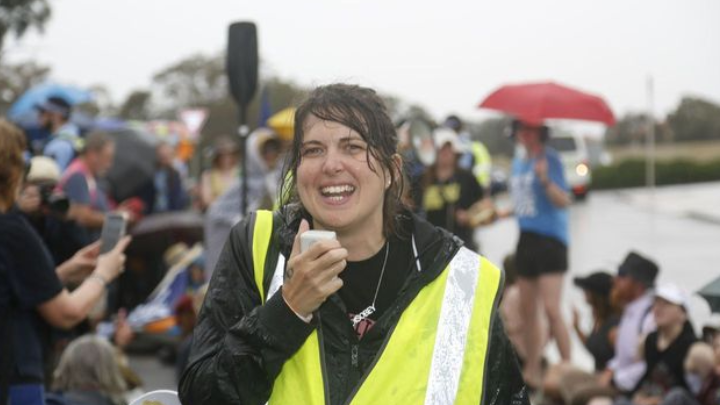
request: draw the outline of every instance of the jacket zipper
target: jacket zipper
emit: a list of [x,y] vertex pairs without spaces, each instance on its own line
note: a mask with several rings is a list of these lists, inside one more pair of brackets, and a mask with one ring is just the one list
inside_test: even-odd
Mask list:
[[328,405],[331,404],[328,373],[325,359],[324,340],[323,332],[321,315],[319,310],[314,313],[317,315],[317,320],[318,324],[317,329],[319,350],[320,356],[320,361],[322,374],[322,378],[324,390],[324,404]]
[[359,346],[356,344],[352,344],[351,349],[351,362],[352,366],[356,368],[356,369],[359,368],[358,353],[359,355]]

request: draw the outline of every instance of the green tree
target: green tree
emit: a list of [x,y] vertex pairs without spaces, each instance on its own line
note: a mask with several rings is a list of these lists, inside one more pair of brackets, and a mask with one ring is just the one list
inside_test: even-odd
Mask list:
[[[238,124],[238,111],[236,103],[230,96],[225,68],[225,61],[222,55],[209,56],[201,55],[192,55],[164,69],[154,76],[152,85],[153,91],[150,97],[162,117],[169,119],[175,119],[180,109],[192,107],[203,107],[209,110],[208,120],[203,130],[202,146],[211,143],[218,135],[236,135]],[[274,77],[262,80],[255,95],[247,109],[247,122],[251,130],[260,125],[260,112],[261,92],[266,91],[269,98],[272,113],[293,105],[297,105],[305,93],[304,89],[289,81]],[[136,95],[137,102],[140,96]]]
[[207,56],[199,54],[186,58],[154,75],[152,84],[159,89],[160,95],[169,109],[174,110],[182,107],[206,105],[228,98],[228,86],[225,71],[225,65],[223,56]]
[[30,88],[45,81],[50,73],[50,68],[33,62],[27,62],[16,64],[4,64],[0,63],[0,115],[5,115],[10,106],[26,91]]
[[[608,145],[638,145],[646,142],[649,131],[649,118],[647,114],[641,113],[628,113],[617,121],[616,125],[607,129],[605,135],[605,140]],[[674,134],[671,128],[665,122],[654,122],[655,138],[656,142],[661,143],[666,143],[673,142],[674,138]]]
[[12,33],[18,38],[22,37],[26,33],[29,28],[34,27],[42,31],[45,24],[51,16],[51,9],[48,0],[0,0],[0,55],[3,48],[4,40],[7,34]]
[[644,142],[648,132],[647,128],[648,118],[647,114],[637,113],[629,113],[620,118],[613,127],[607,129],[605,138],[607,143],[611,145],[616,145],[639,144]]
[[512,157],[514,152],[514,142],[508,135],[511,119],[503,117],[504,118],[493,118],[487,119],[478,124],[472,123],[466,123],[467,127],[474,139],[482,142],[493,156],[498,155],[502,155],[508,157]]
[[120,117],[127,120],[146,120],[151,117],[150,110],[151,92],[144,90],[135,90],[128,96],[121,106],[119,112]]
[[710,140],[720,140],[720,106],[703,99],[686,97],[682,99],[676,111],[668,115],[668,123],[672,130],[677,141]]

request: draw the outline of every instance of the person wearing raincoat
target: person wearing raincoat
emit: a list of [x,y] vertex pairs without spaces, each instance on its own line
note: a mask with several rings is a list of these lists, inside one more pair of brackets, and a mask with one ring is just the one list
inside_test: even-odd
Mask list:
[[[373,90],[353,85],[337,84],[316,88],[296,112],[295,138],[288,157],[290,201],[275,212],[254,211],[233,228],[218,261],[194,334],[189,364],[180,379],[179,396],[187,404],[447,404],[528,404],[527,393],[512,349],[496,311],[503,284],[503,273],[487,260],[464,247],[459,239],[412,214],[402,203],[402,161],[396,151],[397,136],[384,104]],[[311,229],[336,232],[336,239],[321,240],[301,251],[300,238]]]

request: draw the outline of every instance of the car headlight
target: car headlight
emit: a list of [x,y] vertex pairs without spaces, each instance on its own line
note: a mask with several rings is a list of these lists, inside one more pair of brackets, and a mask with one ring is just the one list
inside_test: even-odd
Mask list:
[[581,163],[577,165],[575,169],[577,175],[583,177],[588,175],[589,173],[589,168],[586,164],[582,163]]

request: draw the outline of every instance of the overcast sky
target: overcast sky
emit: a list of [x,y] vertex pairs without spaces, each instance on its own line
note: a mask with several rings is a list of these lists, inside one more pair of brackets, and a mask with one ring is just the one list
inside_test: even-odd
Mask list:
[[35,59],[52,67],[54,80],[81,85],[104,84],[118,103],[133,89],[148,86],[153,74],[172,63],[195,53],[213,54],[226,48],[227,27],[230,22],[248,20],[258,24],[260,56],[274,74],[306,86],[344,80],[367,85],[427,108],[437,119],[452,111],[471,119],[485,116],[475,108],[482,98],[503,83],[554,80],[604,96],[617,115],[647,108],[645,85],[648,75],[655,77],[656,111],[663,114],[675,108],[683,95],[701,96],[720,103],[720,1],[716,0],[592,0],[506,0],[502,1],[464,0],[423,1],[419,0],[133,0],[111,1],[87,0],[52,0],[53,16],[43,36],[32,33],[19,42],[9,40],[5,51],[12,61]]

